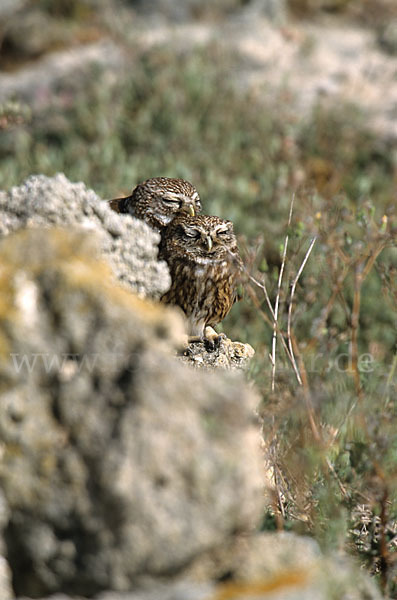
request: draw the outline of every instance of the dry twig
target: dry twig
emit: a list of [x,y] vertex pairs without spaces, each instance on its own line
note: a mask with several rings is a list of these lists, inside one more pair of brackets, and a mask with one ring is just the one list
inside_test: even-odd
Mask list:
[[[283,251],[282,260],[279,275],[277,289],[277,293],[275,302],[274,315],[272,343],[272,351],[271,356],[272,370],[271,389],[274,393],[275,385],[276,363],[276,349],[277,339],[278,317],[280,297],[282,281],[285,265],[289,238],[289,234],[287,230]],[[291,223],[295,194],[293,194],[290,205],[289,215],[287,227],[290,227]],[[298,382],[301,384],[299,373],[298,374]],[[293,361],[293,354],[291,354],[292,359]],[[295,372],[297,373],[296,369],[294,368]]]
[[[316,241],[316,236],[311,241],[311,242],[307,251],[300,267],[296,275],[291,288],[290,301],[288,310],[287,331],[288,346],[293,364],[297,368],[294,354],[293,350],[291,334],[292,309],[294,296],[297,283],[309,257]],[[302,386],[302,381],[300,377],[300,383]]]

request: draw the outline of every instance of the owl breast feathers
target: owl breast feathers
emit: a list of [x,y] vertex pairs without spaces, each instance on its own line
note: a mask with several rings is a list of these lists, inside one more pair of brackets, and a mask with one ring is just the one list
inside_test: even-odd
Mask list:
[[201,211],[201,206],[199,194],[193,185],[187,180],[163,177],[155,177],[147,180],[137,185],[129,196],[122,198],[118,198],[114,199],[109,202],[111,208],[117,212],[129,214],[143,220],[154,229],[160,231],[165,227],[179,214],[184,214],[193,216]]
[[170,290],[160,298],[162,302],[179,306],[184,312],[188,321],[190,336],[203,337],[206,326],[214,327],[228,314],[237,296],[237,286],[241,278],[242,264],[237,245],[232,222],[213,216],[200,215],[193,217],[179,216],[164,230],[160,250],[160,258],[167,261],[171,274],[172,282]]

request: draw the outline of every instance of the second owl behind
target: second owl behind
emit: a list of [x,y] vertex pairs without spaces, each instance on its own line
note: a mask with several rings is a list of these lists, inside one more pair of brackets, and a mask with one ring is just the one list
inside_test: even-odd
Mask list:
[[137,185],[129,196],[114,199],[109,201],[110,206],[115,212],[129,214],[144,221],[156,231],[160,231],[165,227],[179,214],[184,214],[193,216],[201,212],[201,204],[199,195],[195,187],[189,182],[183,179],[163,177],[155,177],[147,180]]

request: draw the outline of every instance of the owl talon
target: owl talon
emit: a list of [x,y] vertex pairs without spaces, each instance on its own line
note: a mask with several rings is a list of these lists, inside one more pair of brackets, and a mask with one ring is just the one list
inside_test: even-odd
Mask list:
[[195,335],[197,336],[189,336],[188,339],[188,344],[195,343],[199,343],[204,341],[204,338],[201,336]]
[[206,328],[205,334],[202,336],[188,336],[188,344],[197,343],[203,343],[205,348],[207,352],[212,352],[216,350],[220,347],[222,341],[228,337],[223,333],[219,334],[211,328]]
[[227,337],[225,333],[219,333],[217,339],[217,344],[220,346],[222,342],[222,341],[227,339]]
[[218,338],[217,338],[213,340],[204,339],[204,343],[205,349],[207,352],[213,352],[218,349],[220,344],[217,341]]
[[204,345],[207,352],[213,352],[219,349],[221,345],[222,340],[226,337],[224,334],[220,334],[222,335],[218,335],[216,338],[210,339],[204,338]]
[[226,335],[223,333],[218,334],[212,327],[206,327],[203,341],[205,346],[206,350],[212,352],[220,348],[222,340],[226,339]]

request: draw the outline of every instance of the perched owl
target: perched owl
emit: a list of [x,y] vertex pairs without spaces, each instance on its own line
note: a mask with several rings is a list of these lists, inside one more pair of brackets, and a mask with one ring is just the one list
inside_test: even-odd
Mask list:
[[172,281],[170,290],[162,296],[161,302],[181,307],[187,318],[190,341],[206,340],[212,343],[219,341],[219,336],[212,328],[225,318],[237,298],[237,286],[241,279],[242,261],[240,257],[232,222],[220,218],[216,216],[198,215],[194,217],[176,217],[170,225],[163,231],[159,257],[166,260],[170,270]]
[[199,194],[193,185],[186,180],[163,177],[155,177],[147,180],[137,185],[129,196],[110,200],[110,205],[113,210],[120,213],[127,213],[145,221],[149,225],[158,231],[160,231],[172,221],[177,214],[184,213],[193,216],[201,211],[201,206]]

